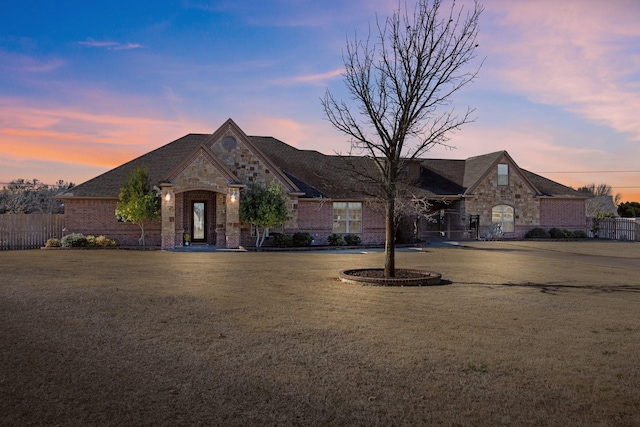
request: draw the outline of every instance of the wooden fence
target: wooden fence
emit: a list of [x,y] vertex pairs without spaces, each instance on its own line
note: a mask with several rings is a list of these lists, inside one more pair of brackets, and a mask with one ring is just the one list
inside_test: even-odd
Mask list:
[[64,223],[64,215],[60,214],[4,214],[0,216],[0,250],[33,249],[43,247],[49,238],[61,238],[63,233]]
[[599,225],[598,236],[599,238],[628,241],[640,241],[640,220],[631,218],[608,218],[601,221]]

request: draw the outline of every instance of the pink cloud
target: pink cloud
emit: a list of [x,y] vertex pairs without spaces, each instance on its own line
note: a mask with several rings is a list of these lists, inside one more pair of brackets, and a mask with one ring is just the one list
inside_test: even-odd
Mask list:
[[338,69],[319,74],[305,75],[294,78],[294,81],[298,82],[309,83],[307,82],[316,83],[322,83],[327,80],[330,79],[341,76],[345,69]]
[[491,75],[499,85],[524,94],[535,102],[560,106],[567,110],[578,114],[595,123],[607,126],[616,131],[630,133],[635,141],[640,140],[640,123],[636,118],[640,103],[640,85],[633,82],[640,71],[639,53],[637,47],[640,43],[640,5],[636,2],[602,2],[566,1],[560,2],[520,1],[503,1],[490,4],[486,14],[491,24],[481,30],[481,46],[489,50],[487,68],[482,73]]
[[[4,161],[25,165],[49,163],[57,169],[49,173],[63,179],[71,180],[65,175],[76,170],[93,170],[97,167],[108,170],[186,134],[204,126],[198,123],[166,118],[151,108],[146,109],[147,116],[142,117],[132,113],[121,107],[121,115],[95,113],[89,108],[78,106],[34,106],[29,103],[15,99],[0,98],[0,152]],[[15,176],[5,176],[8,168],[2,168],[0,180],[11,180]],[[120,105],[132,105],[125,99],[120,99]],[[72,178],[81,181],[93,177],[85,175],[82,179]],[[59,170],[61,165],[66,165],[63,170]]]

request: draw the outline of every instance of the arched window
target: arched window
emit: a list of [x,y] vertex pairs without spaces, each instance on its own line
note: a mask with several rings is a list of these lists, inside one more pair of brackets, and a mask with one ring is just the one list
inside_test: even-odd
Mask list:
[[500,226],[503,233],[504,232],[514,232],[514,211],[513,207],[506,205],[497,205],[492,208],[492,223]]

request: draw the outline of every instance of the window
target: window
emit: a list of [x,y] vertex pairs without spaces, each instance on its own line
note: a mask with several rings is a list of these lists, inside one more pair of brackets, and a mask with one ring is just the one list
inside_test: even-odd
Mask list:
[[514,211],[513,207],[506,205],[497,205],[492,208],[492,224],[499,226],[502,232],[514,232]]
[[501,186],[505,186],[509,184],[508,171],[508,165],[506,164],[498,164],[498,185]]
[[358,202],[333,202],[333,231],[336,233],[362,233],[362,203]]

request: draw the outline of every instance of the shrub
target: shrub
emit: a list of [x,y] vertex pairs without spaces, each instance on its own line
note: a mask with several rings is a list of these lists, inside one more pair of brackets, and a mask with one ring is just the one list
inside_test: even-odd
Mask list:
[[578,230],[573,232],[573,237],[578,239],[587,238],[587,233],[581,230]]
[[525,234],[525,238],[550,238],[550,234],[545,230],[537,227],[530,230]]
[[565,238],[567,237],[564,230],[560,230],[560,229],[554,227],[549,230],[549,234],[551,238],[558,239]]
[[93,247],[97,246],[97,240],[95,236],[88,236],[86,237],[87,241],[87,246],[89,247]]
[[273,239],[273,246],[281,248],[290,247],[293,245],[293,239],[291,235],[284,234],[280,233],[272,233]]
[[344,237],[340,234],[335,233],[328,236],[327,240],[330,246],[340,246],[345,245]]
[[83,234],[79,233],[73,233],[62,237],[61,242],[62,247],[87,247],[87,238]]
[[45,245],[45,247],[61,247],[62,245],[59,239],[55,238],[52,238],[48,239]]
[[344,240],[348,246],[357,246],[361,244],[361,239],[358,235],[348,234],[344,236]]
[[102,235],[96,238],[96,246],[102,247],[106,247],[109,246],[110,240],[103,235]]
[[293,235],[292,240],[293,246],[298,247],[304,247],[309,246],[311,245],[313,241],[313,237],[310,233],[306,232],[297,232]]
[[103,235],[100,236],[96,238],[95,239],[95,246],[102,247],[113,247],[118,246],[118,242],[116,240],[107,238]]

